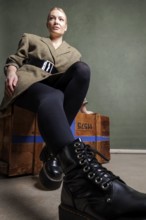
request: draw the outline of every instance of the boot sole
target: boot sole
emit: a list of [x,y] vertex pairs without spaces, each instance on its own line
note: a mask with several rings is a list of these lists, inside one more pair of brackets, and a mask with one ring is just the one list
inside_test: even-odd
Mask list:
[[[59,207],[59,220],[108,220],[106,219],[101,217],[97,217],[96,219],[88,215],[73,209],[67,206],[61,205]],[[113,220],[146,220],[146,217],[118,217],[120,218],[112,219]]]
[[62,181],[62,179],[60,180],[56,180],[51,178],[48,174],[46,176],[46,173],[45,173],[43,168],[42,168],[39,174],[39,178],[40,182],[43,186],[44,188],[45,186],[46,190],[50,190],[50,191],[59,189],[61,185]]
[[66,206],[62,205],[60,205],[59,208],[59,220],[107,220],[104,218],[100,218],[102,217],[96,218],[96,219],[84,213],[78,211]]
[[146,217],[120,217],[122,218],[118,218],[115,220],[146,220]]

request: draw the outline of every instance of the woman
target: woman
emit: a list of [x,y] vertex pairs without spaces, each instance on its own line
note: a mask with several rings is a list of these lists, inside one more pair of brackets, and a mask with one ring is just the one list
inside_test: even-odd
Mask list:
[[90,71],[88,65],[80,61],[81,57],[80,53],[74,48],[62,40],[63,36],[67,29],[67,17],[63,10],[59,8],[52,8],[48,16],[47,25],[50,35],[49,39],[29,34],[25,34],[20,41],[18,49],[15,55],[11,55],[7,60],[5,67],[6,79],[6,93],[1,106],[1,110],[7,109],[12,103],[37,113],[37,118],[40,132],[49,149],[46,147],[59,161],[64,174],[62,191],[61,196],[61,204],[59,208],[59,219],[62,220],[70,219],[74,220],[93,219],[99,220],[122,219],[142,220],[146,219],[146,195],[136,191],[128,186],[118,177],[100,165],[90,147],[86,146],[80,139],[75,140],[70,129],[70,126],[80,108],[88,89],[90,77]]

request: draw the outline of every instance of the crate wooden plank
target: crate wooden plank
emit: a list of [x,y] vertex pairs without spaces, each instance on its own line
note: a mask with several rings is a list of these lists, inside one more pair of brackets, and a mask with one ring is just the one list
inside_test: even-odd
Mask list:
[[[37,138],[36,135],[41,135],[36,132],[36,115],[33,113],[24,109],[20,108],[16,106],[13,106],[11,115],[2,119],[0,119],[1,122],[3,127],[3,131],[1,131],[2,140],[1,144],[1,148],[0,160],[1,162],[0,167],[0,171],[2,174],[1,170],[4,169],[3,170],[3,174],[10,176],[22,175],[29,174],[37,174],[41,168],[42,164],[40,160],[39,159],[39,155],[42,148],[43,144],[42,142],[38,144],[38,143],[35,142]],[[6,163],[7,167],[5,170],[3,167]]]
[[110,124],[109,117],[96,113],[90,114],[78,113],[71,127],[73,134],[75,138],[80,138],[87,144],[96,149],[99,153],[103,155],[106,159],[104,159],[100,156],[97,153],[96,156],[97,160],[101,163],[105,163],[109,161],[110,159]]

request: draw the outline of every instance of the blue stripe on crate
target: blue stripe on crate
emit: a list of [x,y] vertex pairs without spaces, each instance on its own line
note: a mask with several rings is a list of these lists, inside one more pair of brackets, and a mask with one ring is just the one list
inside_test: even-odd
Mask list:
[[80,139],[84,142],[95,142],[96,140],[95,136],[73,136],[77,139],[78,138],[82,138]]
[[34,136],[13,136],[12,139],[12,143],[16,144],[19,143],[34,143]]
[[13,144],[22,143],[35,143],[33,142],[37,143],[41,143],[44,142],[41,136],[20,136],[14,135],[12,138],[12,142]]
[[96,140],[97,142],[100,141],[109,141],[111,139],[109,137],[103,136],[96,136]]
[[43,139],[41,136],[36,136],[35,139],[36,144],[37,143],[41,143],[45,141]]
[[83,140],[81,141],[90,142],[94,142],[97,141],[95,142],[105,141],[109,141],[110,140],[109,136],[76,136],[75,133],[75,122],[74,120],[71,126],[71,129],[73,134],[75,138],[80,138]]
[[[13,144],[24,143],[40,143],[44,142],[41,136],[34,136],[36,137],[32,136],[13,136],[12,138],[12,142]],[[93,142],[97,141],[95,142],[105,141],[109,141],[109,137],[99,136],[75,136],[75,138],[80,138],[83,140],[81,141],[88,142]]]
[[96,142],[94,141],[98,142],[105,141],[109,141],[109,137],[99,136],[73,136],[76,138],[81,138],[82,141],[87,142]]
[[71,125],[71,127],[70,127],[73,134],[74,136],[75,126],[75,120],[74,120]]

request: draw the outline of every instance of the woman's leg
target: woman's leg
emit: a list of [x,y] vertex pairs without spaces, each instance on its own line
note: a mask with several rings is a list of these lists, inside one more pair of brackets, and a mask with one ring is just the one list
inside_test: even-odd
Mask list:
[[39,130],[43,138],[47,145],[51,148],[52,152],[57,153],[60,149],[64,145],[69,143],[74,140],[72,133],[70,129],[70,126],[81,106],[86,95],[89,86],[90,76],[90,72],[89,68],[86,63],[81,62],[77,62],[70,67],[55,83],[48,79],[43,82],[39,82],[34,84],[29,88],[20,96],[16,100],[15,104],[30,110],[37,113]]
[[[90,76],[90,72],[88,66],[82,62],[78,62],[71,67],[66,73],[59,76],[60,80],[53,76],[48,78],[41,83],[34,85],[27,91],[17,100],[17,104],[28,109],[32,111],[38,112],[38,121],[39,129],[43,138],[46,143],[46,146],[41,153],[40,158],[44,163],[44,165],[40,173],[40,180],[45,187],[49,189],[56,189],[60,186],[62,178],[62,171],[59,165],[59,163],[53,155],[52,157],[52,152],[54,153],[59,152],[56,150],[60,150],[60,147],[67,143],[71,142],[71,137],[73,141],[73,137],[70,134],[71,132],[69,127],[64,126],[64,123],[67,119],[70,126],[81,105],[86,95],[89,83]],[[64,94],[65,99],[59,98],[60,94],[54,96],[54,91],[59,91],[60,88],[60,93]],[[61,129],[55,127],[54,124],[58,124],[63,125]],[[61,105],[63,114],[63,118],[60,110],[59,110]],[[45,126],[48,120],[49,126]],[[51,87],[59,88],[57,90],[56,90]],[[48,107],[49,111],[45,111]],[[51,117],[51,121],[49,118],[49,114]],[[62,107],[64,102],[64,108]],[[47,138],[45,134],[45,133],[47,133]],[[59,105],[57,104],[59,100]],[[58,110],[60,113],[58,115]],[[58,129],[59,135],[57,132]],[[43,84],[47,84],[43,86]],[[55,118],[53,121],[52,119]],[[56,84],[53,83],[56,82]],[[53,125],[50,124],[53,123]]]
[[64,110],[66,114],[66,116],[70,125],[73,121],[81,106],[85,97],[89,86],[90,78],[90,70],[87,64],[86,64],[82,62],[77,62],[71,66],[55,84],[55,87],[63,91],[64,95]]
[[26,91],[16,99],[15,104],[19,106],[29,110],[37,113],[38,124],[40,132],[46,144],[50,148],[52,152],[56,154],[61,148],[63,146],[67,144],[68,144],[74,140],[74,138],[70,129],[70,127],[63,108],[64,96],[63,92],[57,89],[51,87],[42,83],[35,83]]
[[46,145],[43,149],[40,155],[40,160],[43,161],[43,166],[39,174],[40,181],[44,187],[50,190],[54,190],[59,188],[61,184],[63,176],[62,170],[60,166],[59,161],[54,157],[52,153],[58,152],[58,148],[62,145],[73,140],[73,137],[67,120],[63,109],[63,105],[64,97],[63,93],[59,90],[51,87],[42,83],[36,83],[33,85],[19,97],[16,100],[15,104],[21,107],[37,113],[38,123],[39,128],[41,135],[45,141]]

